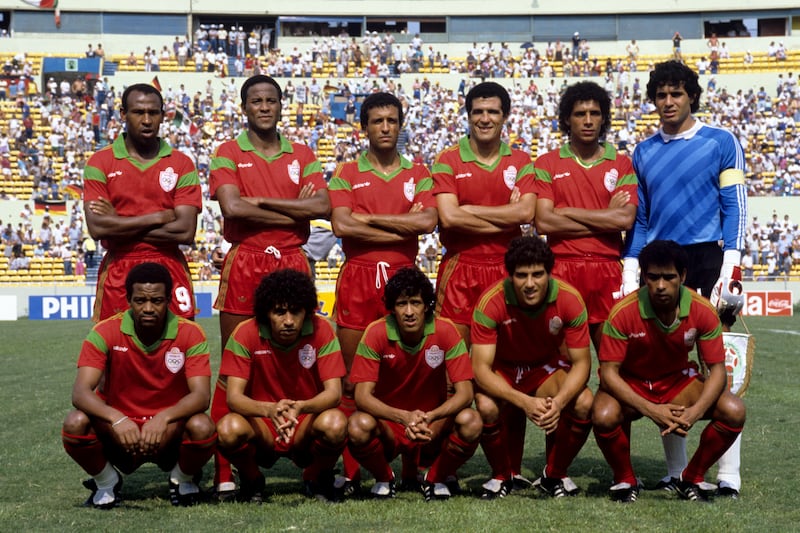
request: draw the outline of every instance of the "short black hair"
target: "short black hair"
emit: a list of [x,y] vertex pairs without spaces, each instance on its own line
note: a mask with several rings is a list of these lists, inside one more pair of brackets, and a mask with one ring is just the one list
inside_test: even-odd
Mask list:
[[362,129],[366,129],[368,122],[368,113],[370,109],[394,106],[398,109],[399,126],[403,125],[404,116],[401,102],[395,95],[385,92],[379,92],[371,94],[364,99],[361,105],[360,112],[360,121]]
[[647,95],[650,100],[655,102],[657,90],[664,85],[681,86],[685,89],[689,97],[693,99],[690,110],[693,114],[699,110],[700,102],[700,97],[703,91],[699,83],[699,76],[689,67],[680,61],[670,60],[656,64],[654,70],[650,73],[650,77],[647,86]]
[[562,96],[559,105],[559,127],[562,132],[568,135],[570,134],[570,127],[569,120],[575,106],[578,102],[582,102],[593,101],[597,102],[600,108],[603,120],[600,130],[600,139],[604,138],[611,125],[611,100],[606,90],[594,82],[588,81],[582,81],[569,86]]
[[318,306],[317,292],[314,283],[307,274],[293,269],[281,269],[268,274],[263,277],[255,291],[254,314],[258,323],[264,325],[270,325],[269,313],[277,306],[284,306],[293,311],[301,309],[305,310],[307,316],[312,314]]
[[687,271],[688,259],[688,255],[684,248],[674,241],[670,240],[655,240],[643,247],[638,257],[642,275],[646,274],[648,269],[651,265],[663,267],[673,265],[680,275]]
[[128,97],[133,92],[139,92],[146,95],[153,94],[157,96],[159,100],[159,106],[163,113],[163,97],[160,91],[155,87],[149,84],[143,83],[137,83],[127,87],[122,94],[120,107],[122,111],[127,112],[128,110]]
[[130,302],[133,294],[133,284],[164,284],[167,301],[171,303],[172,297],[173,281],[167,268],[160,264],[152,262],[145,262],[136,265],[129,271],[125,281],[126,297],[127,301]]
[[475,86],[467,93],[465,103],[467,114],[471,113],[473,105],[473,100],[477,98],[485,98],[498,97],[501,101],[501,107],[503,115],[507,117],[510,113],[511,105],[510,97],[505,87],[495,82],[484,82]]
[[433,315],[435,307],[435,292],[432,283],[422,271],[415,267],[407,267],[398,270],[388,281],[385,287],[384,295],[384,299],[386,310],[392,312],[398,299],[404,295],[408,297],[420,295],[427,308],[425,315],[426,320],[429,320]]
[[282,100],[282,89],[276,80],[269,76],[263,75],[254,75],[247,79],[242,85],[240,92],[242,107],[245,103],[249,89],[256,84],[265,83],[272,85],[276,88],[279,101]]
[[523,266],[538,265],[540,264],[544,266],[547,273],[550,274],[554,264],[554,255],[548,244],[542,238],[535,236],[521,236],[513,239],[509,245],[504,257],[505,267],[508,274],[512,276],[518,267]]

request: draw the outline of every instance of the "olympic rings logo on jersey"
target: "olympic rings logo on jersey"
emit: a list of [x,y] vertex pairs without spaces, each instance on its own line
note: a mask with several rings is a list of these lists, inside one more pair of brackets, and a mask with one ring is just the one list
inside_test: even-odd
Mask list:
[[697,337],[697,328],[691,328],[684,333],[684,344],[687,348],[691,348],[695,344]]
[[516,185],[517,173],[517,169],[512,165],[503,171],[503,177],[505,185],[507,186],[509,190],[513,190]]
[[172,191],[175,187],[177,183],[178,179],[178,175],[172,167],[168,167],[159,173],[159,184],[164,191],[168,192]]
[[316,350],[309,344],[307,344],[298,350],[298,358],[300,363],[302,367],[306,369],[310,369],[316,362],[317,358]]
[[297,160],[293,160],[291,164],[287,165],[287,169],[290,180],[296,185],[299,184],[300,178],[300,165]]
[[403,183],[403,192],[405,197],[409,202],[413,202],[415,194],[415,186],[414,179],[412,176],[408,181]]
[[428,365],[433,369],[434,369],[441,365],[444,360],[444,351],[436,345],[432,345],[429,349],[425,351],[425,360]]
[[609,192],[613,192],[616,188],[617,182],[619,178],[619,173],[617,169],[612,169],[604,174],[604,186]]
[[178,349],[180,348],[174,347],[166,352],[165,357],[165,364],[169,371],[175,374],[179,372],[183,367],[185,362],[185,354]]

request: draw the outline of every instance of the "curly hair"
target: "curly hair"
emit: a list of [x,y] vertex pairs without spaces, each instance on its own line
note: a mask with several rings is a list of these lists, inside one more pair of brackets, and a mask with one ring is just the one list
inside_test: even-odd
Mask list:
[[133,284],[164,284],[167,301],[170,302],[172,298],[173,281],[167,268],[160,264],[152,262],[145,262],[136,265],[129,271],[125,281],[126,297],[127,301],[130,302],[133,294]]
[[398,126],[402,127],[404,116],[401,102],[395,95],[385,92],[379,92],[371,94],[364,99],[361,105],[360,112],[360,121],[362,129],[366,129],[368,124],[369,115],[369,111],[374,108],[393,107],[397,108],[398,112],[398,118],[399,122]]
[[657,90],[665,85],[678,86],[682,86],[693,101],[690,108],[692,113],[698,112],[700,104],[700,97],[703,91],[699,83],[699,76],[689,67],[680,61],[672,60],[656,64],[654,70],[650,73],[650,77],[646,88],[648,97],[651,101],[655,102]]
[[419,295],[427,307],[425,315],[426,320],[430,319],[433,315],[435,306],[435,292],[432,284],[425,274],[417,268],[413,267],[407,267],[399,270],[389,279],[385,287],[384,296],[384,300],[387,311],[393,311],[396,303],[399,298],[404,295],[408,297]]
[[600,130],[600,139],[604,138],[611,125],[611,101],[607,91],[595,83],[590,81],[582,81],[569,86],[564,93],[560,100],[558,117],[559,121],[559,127],[562,132],[568,135],[570,134],[570,118],[575,106],[579,102],[587,102],[592,101],[597,102],[600,108],[603,120]]
[[285,306],[293,312],[303,308],[308,316],[314,312],[318,304],[317,293],[314,283],[307,274],[291,269],[282,269],[264,276],[256,289],[255,295],[254,313],[258,324],[270,324],[269,313],[277,306]]
[[544,240],[536,236],[521,236],[513,239],[509,245],[504,257],[505,267],[508,274],[513,275],[516,269],[521,266],[537,265],[541,264],[545,267],[545,271],[550,274],[554,264],[554,255],[549,246]]

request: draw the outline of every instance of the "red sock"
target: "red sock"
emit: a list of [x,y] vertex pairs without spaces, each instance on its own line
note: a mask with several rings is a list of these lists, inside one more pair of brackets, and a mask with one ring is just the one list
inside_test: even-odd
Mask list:
[[547,458],[547,466],[545,472],[548,477],[562,478],[567,477],[568,468],[585,443],[591,430],[591,419],[582,420],[575,418],[568,413],[562,412],[558,425],[555,431],[555,442]]
[[507,480],[511,479],[511,471],[507,447],[504,441],[502,428],[499,423],[484,425],[480,443],[486,457],[487,461],[492,469],[492,477],[496,479]]
[[[210,415],[215,424],[225,415],[230,411],[227,405],[226,386],[224,382],[217,380],[211,406]],[[233,474],[230,462],[219,450],[215,450],[214,455],[215,473],[214,482],[217,487],[220,483],[234,482]]]
[[178,464],[182,472],[188,475],[193,475],[200,471],[214,453],[216,449],[217,435],[215,432],[212,437],[199,441],[183,440],[180,446]]
[[262,475],[256,460],[256,448],[252,443],[248,442],[237,449],[226,454],[227,458],[238,470],[240,477],[243,481],[252,482],[262,477]]
[[733,443],[741,432],[742,428],[736,428],[728,426],[717,420],[708,424],[702,432],[697,450],[692,457],[682,475],[682,480],[694,483],[702,482],[707,471],[724,453]]
[[372,473],[377,482],[382,482],[391,481],[394,476],[390,465],[385,456],[385,451],[384,446],[378,437],[375,437],[365,445],[360,447],[354,447],[351,442],[349,447],[353,457],[365,468]]
[[345,444],[338,446],[332,446],[318,438],[314,438],[310,447],[310,454],[313,458],[312,463],[303,472],[303,480],[316,480],[321,472],[328,471],[332,471],[335,464],[344,449]]
[[527,426],[527,418],[522,410],[513,406],[509,405],[503,410],[502,419],[502,424],[504,428],[506,445],[508,449],[508,453],[511,471],[515,474],[521,474],[525,437]]
[[[360,480],[361,476],[359,462],[353,457],[348,446],[342,451],[343,476],[351,480]],[[355,402],[353,398],[345,396],[342,396],[341,402],[338,408],[349,418],[356,410]]]
[[632,466],[630,454],[630,424],[625,424],[615,428],[611,431],[607,433],[601,433],[595,429],[595,438],[598,445],[613,473],[615,483],[621,483],[625,482],[630,483],[633,487],[637,482],[636,477]]
[[69,456],[91,476],[94,476],[100,473],[108,462],[103,453],[103,448],[102,443],[98,440],[96,435],[72,435],[62,431],[62,442],[65,449]]
[[468,443],[462,440],[455,432],[451,432],[443,445],[440,453],[432,465],[427,475],[427,481],[434,483],[439,482],[444,482],[448,476],[455,475],[457,469],[469,459],[474,454],[479,442]]

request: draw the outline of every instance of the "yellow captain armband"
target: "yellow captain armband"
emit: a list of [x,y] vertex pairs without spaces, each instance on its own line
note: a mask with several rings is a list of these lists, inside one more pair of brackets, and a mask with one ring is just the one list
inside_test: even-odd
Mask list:
[[742,185],[745,183],[745,179],[744,172],[739,169],[726,169],[720,174],[719,178],[720,184],[720,188],[737,185]]

